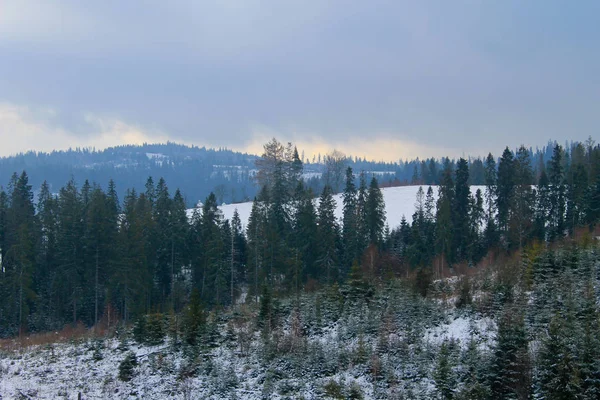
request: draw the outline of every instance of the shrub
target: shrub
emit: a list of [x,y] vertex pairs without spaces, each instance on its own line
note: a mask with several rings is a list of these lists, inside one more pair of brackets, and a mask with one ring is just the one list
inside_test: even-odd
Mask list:
[[138,363],[136,355],[130,351],[126,355],[122,362],[120,363],[119,368],[119,379],[126,382],[131,380],[134,374],[134,370]]

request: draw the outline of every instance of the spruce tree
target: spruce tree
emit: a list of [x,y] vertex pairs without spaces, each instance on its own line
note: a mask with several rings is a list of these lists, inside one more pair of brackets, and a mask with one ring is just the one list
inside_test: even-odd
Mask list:
[[294,219],[295,250],[298,252],[300,264],[296,264],[295,277],[295,283],[296,290],[299,290],[301,283],[307,278],[317,279],[319,275],[317,268],[319,240],[317,232],[317,216],[313,200],[313,195],[310,189],[304,190],[303,184],[299,184],[298,190],[302,192]]
[[35,294],[33,284],[35,269],[35,245],[37,241],[37,237],[35,209],[33,203],[33,195],[27,174],[23,171],[19,177],[14,181],[9,194],[10,198],[10,206],[7,211],[7,241],[8,249],[2,265],[4,274],[4,280],[7,298],[3,300],[9,304],[10,315],[16,316],[10,325],[18,330],[19,336],[28,330],[28,320],[30,309],[33,305],[33,301]]
[[331,284],[338,276],[338,253],[337,249],[339,241],[339,227],[335,217],[335,210],[336,206],[331,186],[326,185],[324,188],[319,200],[319,204],[317,222],[317,232],[319,243],[319,258],[317,261],[321,269],[319,275],[324,279],[327,284]]
[[[55,196],[52,195],[48,184],[45,180],[39,191],[37,206],[38,226],[39,233],[36,254],[37,252],[37,258],[36,262],[37,266],[33,285],[36,292],[36,308],[35,313],[32,317],[34,326],[32,327],[37,330],[47,330],[56,327],[56,316],[57,311],[53,301],[52,282],[56,279],[57,269],[57,202]],[[3,216],[2,193],[0,193],[0,227],[2,224]],[[0,239],[0,246],[2,246],[2,239]]]
[[266,243],[266,238],[268,195],[267,187],[263,187],[258,198],[255,198],[252,204],[252,209],[249,218],[246,233],[248,240],[248,260],[249,266],[248,270],[249,274],[250,291],[255,297],[255,301],[258,301],[259,292],[259,288],[265,276],[264,266],[265,262]]
[[343,201],[342,234],[343,261],[344,267],[349,269],[353,261],[359,257],[358,250],[358,225],[357,190],[354,182],[355,177],[350,166],[346,170],[346,178],[345,185],[342,197]]
[[496,345],[493,350],[492,362],[489,379],[492,392],[494,398],[528,398],[530,389],[530,363],[527,345],[527,337],[524,320],[523,316],[518,314],[514,309],[508,308],[504,312],[498,324],[498,329]]
[[533,215],[534,199],[531,185],[533,184],[533,174],[528,150],[524,146],[520,146],[516,154],[514,162],[514,170],[515,174],[514,181],[514,190],[512,207],[513,211],[510,218],[509,225],[509,243],[512,247],[521,249],[525,242],[531,237]]
[[369,242],[378,246],[383,243],[383,237],[385,222],[385,206],[382,193],[375,176],[373,176],[370,183],[367,196],[366,205],[366,220]]
[[549,206],[550,206],[548,218],[549,223],[548,230],[548,236],[550,240],[560,238],[564,235],[565,227],[565,214],[566,210],[565,199],[564,173],[563,160],[563,147],[557,144],[553,147],[553,153],[548,168],[549,192]]
[[570,350],[566,341],[569,340],[574,332],[568,332],[564,322],[561,317],[555,316],[549,324],[547,337],[544,339],[540,357],[540,376],[541,390],[545,398],[550,399],[578,399],[581,391],[578,367],[575,356]]
[[61,188],[58,199],[58,238],[57,245],[59,266],[55,290],[61,294],[60,301],[63,306],[63,316],[67,318],[69,308],[72,316],[71,321],[75,325],[79,318],[82,305],[84,262],[83,235],[84,231],[83,220],[83,207],[79,192],[72,178],[65,187]]
[[511,216],[514,192],[515,178],[515,165],[513,152],[507,147],[506,147],[499,162],[497,176],[496,197],[497,215],[498,227],[505,236],[508,231],[509,223]]
[[550,199],[550,187],[548,178],[546,172],[542,170],[537,189],[535,193],[535,209],[534,213],[533,236],[540,240],[544,241],[548,239],[548,221],[551,208]]
[[223,296],[226,286],[222,279],[225,273],[222,257],[225,249],[221,233],[222,214],[217,206],[216,197],[212,191],[206,199],[202,209],[201,224],[202,250],[201,281],[199,286],[201,299],[208,304],[213,304],[219,298]]
[[453,247],[456,251],[455,258],[458,261],[467,259],[468,254],[468,248],[473,239],[469,236],[470,231],[469,227],[470,201],[469,174],[467,161],[463,158],[459,158],[455,175],[454,200],[452,208],[453,232]]
[[434,372],[434,376],[436,389],[441,399],[446,400],[453,398],[456,383],[452,367],[449,348],[448,344],[445,341],[441,346],[438,357],[436,369]]
[[452,178],[452,168],[449,160],[446,160],[442,176],[442,180],[439,189],[436,210],[436,253],[442,256],[439,261],[437,268],[437,274],[436,278],[440,278],[442,273],[444,262],[451,263],[454,261],[453,236],[452,211],[452,206],[454,202],[454,186]]
[[153,215],[156,226],[156,248],[154,264],[155,270],[154,274],[158,284],[158,288],[159,302],[164,303],[170,294],[172,285],[171,278],[172,233],[172,219],[171,217],[172,201],[166,181],[160,177],[156,190],[156,200],[153,209]]

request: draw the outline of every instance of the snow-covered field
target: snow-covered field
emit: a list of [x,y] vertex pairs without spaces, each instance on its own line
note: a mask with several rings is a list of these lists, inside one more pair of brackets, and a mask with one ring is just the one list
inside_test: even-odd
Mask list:
[[[407,222],[411,223],[413,214],[415,210],[416,197],[419,186],[403,186],[399,187],[382,188],[382,192],[384,198],[387,222],[391,230],[392,229],[399,226],[403,216],[406,218]],[[220,207],[225,218],[231,219],[235,210],[237,209],[241,219],[243,226],[246,226],[252,207],[252,202],[224,205]],[[340,193],[334,196],[337,207],[335,213],[336,217],[341,221],[343,210],[342,197]],[[481,189],[483,194],[485,186],[470,186],[474,195],[477,189]],[[435,200],[438,195],[438,190],[437,186],[432,186]],[[422,186],[425,195],[429,186]],[[318,204],[318,199],[314,201]],[[192,211],[190,209],[190,216]]]
[[[58,398],[77,399],[79,394],[84,399],[259,399],[266,398],[281,399],[296,398],[282,395],[281,389],[269,392],[265,398],[265,382],[271,379],[258,360],[257,352],[261,351],[260,338],[256,334],[249,355],[242,356],[235,345],[222,341],[220,346],[205,354],[197,364],[195,373],[188,373],[189,360],[181,349],[175,350],[168,343],[157,346],[144,346],[129,342],[127,350],[122,348],[122,342],[114,338],[99,340],[86,340],[32,347],[18,351],[0,353],[0,399],[53,399]],[[462,348],[466,348],[470,340],[475,340],[482,347],[488,347],[494,340],[495,323],[487,318],[471,318],[463,316],[454,316],[450,314],[438,325],[426,330],[422,342],[425,349],[433,345],[435,349],[445,341],[452,340]],[[290,375],[285,381],[292,391],[306,399],[323,398],[323,387],[330,381],[340,382],[347,386],[358,386],[365,399],[374,398],[372,379],[367,371],[351,368],[317,379],[306,379],[302,376]],[[343,346],[349,351],[360,345],[356,337],[340,342],[339,335],[345,331],[336,324],[307,339],[324,350]],[[137,357],[138,363],[131,381],[125,383],[118,378],[119,366],[127,351],[132,351]],[[428,398],[433,388],[429,379],[418,379],[412,383],[421,393],[420,398]],[[414,374],[406,370],[407,364],[391,365],[400,374]],[[390,339],[400,340],[406,334],[399,331],[390,333]],[[365,345],[374,348],[376,339],[365,338]]]

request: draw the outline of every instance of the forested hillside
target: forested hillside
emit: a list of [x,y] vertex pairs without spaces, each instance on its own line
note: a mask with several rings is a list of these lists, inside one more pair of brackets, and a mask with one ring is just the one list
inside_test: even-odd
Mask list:
[[[0,158],[0,184],[7,184],[14,172],[26,171],[31,185],[36,195],[44,181],[48,184],[50,192],[56,194],[71,178],[81,186],[86,180],[104,185],[113,179],[118,197],[123,200],[128,189],[134,189],[139,193],[145,190],[144,185],[148,177],[164,178],[172,188],[179,188],[188,207],[192,207],[197,201],[205,199],[210,192],[214,193],[219,204],[248,201],[258,194],[260,187],[255,184],[255,161],[259,156],[236,152],[226,149],[214,149],[170,143],[161,144],[127,145],[98,150],[88,148],[49,152],[29,152]],[[299,156],[303,164],[303,175],[306,185],[319,194],[327,183],[337,192],[343,188],[345,167],[350,166],[356,172],[365,171],[376,175],[382,186],[393,186],[414,184],[439,185],[445,160],[436,158],[400,160],[393,162],[372,161],[359,156],[346,155],[334,150],[329,153],[309,156],[301,152]],[[545,147],[527,149],[534,172],[537,178],[541,172],[541,165],[551,158],[554,144],[549,142]],[[485,179],[485,160],[474,157],[468,159],[469,169],[469,184],[482,185]],[[568,149],[577,148],[578,142],[564,145]],[[449,160],[454,169],[456,160]]]
[[[121,344],[113,339],[96,342],[90,350],[100,366],[105,352],[114,369],[103,373],[115,375],[115,353],[135,339],[134,353],[122,358],[120,379],[143,391],[143,380],[135,382],[135,371],[161,375],[215,398],[255,396],[418,398],[570,398],[575,392],[586,398],[597,398],[600,379],[598,363],[598,246],[593,232],[600,218],[600,146],[578,144],[568,149],[556,144],[548,161],[533,168],[530,151],[521,146],[515,153],[507,147],[498,160],[491,153],[483,163],[484,190],[470,191],[472,168],[466,159],[444,159],[435,200],[432,187],[418,190],[412,222],[388,228],[378,176],[346,168],[342,186],[343,216],[336,220],[331,177],[317,194],[302,179],[303,163],[297,151],[272,139],[256,162],[258,191],[247,226],[243,227],[238,215],[224,220],[212,192],[188,219],[182,192],[169,190],[166,179],[148,179],[143,190],[128,189],[121,203],[112,180],[106,190],[85,180],[80,188],[72,179],[55,196],[44,183],[35,202],[27,173],[15,174],[0,195],[0,326],[4,337],[62,329],[67,323],[117,333]],[[85,346],[61,349],[60,369],[67,353],[87,361]],[[88,391],[127,390],[115,380]],[[149,357],[134,363],[150,346],[162,361]],[[3,363],[3,374],[17,369]]]

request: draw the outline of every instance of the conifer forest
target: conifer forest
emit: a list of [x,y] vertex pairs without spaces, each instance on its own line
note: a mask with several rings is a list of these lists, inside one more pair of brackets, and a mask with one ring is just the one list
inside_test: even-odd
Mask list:
[[[411,163],[412,183],[419,186],[411,218],[394,227],[387,224],[381,176],[358,168],[358,164],[332,158],[318,184],[303,177],[305,162],[294,146],[271,139],[255,162],[255,194],[247,222],[236,212],[227,220],[213,191],[191,210],[186,205],[185,194],[158,175],[146,178],[144,189],[118,188],[119,182],[68,181],[56,192],[47,182],[33,189],[26,170],[15,172],[0,192],[0,377],[0,394],[24,398],[126,398],[541,399],[600,399],[600,232],[600,147],[591,140],[563,146],[554,142],[546,158],[523,146],[481,159],[443,159]],[[55,335],[56,339],[27,347],[23,341]],[[68,383],[64,375],[72,373],[77,384]],[[342,218],[336,217],[336,207],[342,207]]]

